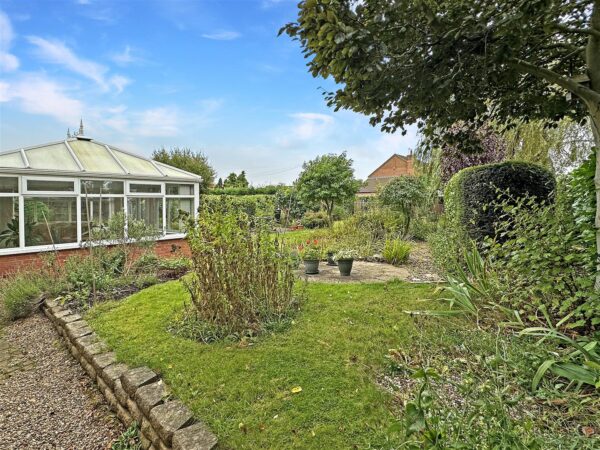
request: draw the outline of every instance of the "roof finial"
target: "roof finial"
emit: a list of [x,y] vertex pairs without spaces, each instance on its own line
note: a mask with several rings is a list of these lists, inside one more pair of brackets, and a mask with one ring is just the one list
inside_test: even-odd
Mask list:
[[70,128],[68,128],[67,133],[67,138],[71,138],[72,136],[70,130]]
[[82,136],[84,135],[84,130],[82,118],[80,120],[80,124],[79,129],[77,135]]

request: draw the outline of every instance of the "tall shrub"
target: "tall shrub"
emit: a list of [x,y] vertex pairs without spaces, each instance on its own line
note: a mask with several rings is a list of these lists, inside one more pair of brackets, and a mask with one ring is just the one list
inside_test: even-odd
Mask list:
[[298,308],[298,298],[294,295],[295,265],[287,250],[278,241],[273,239],[268,228],[254,223],[244,211],[224,211],[218,209],[201,215],[197,223],[189,232],[188,237],[193,259],[193,273],[188,285],[196,318],[211,327],[213,333],[221,337],[260,331],[266,324],[282,320]]
[[549,171],[537,165],[528,163],[511,161],[502,163],[470,167],[462,170],[452,177],[446,188],[444,197],[449,225],[466,232],[470,238],[479,241],[487,237],[492,237],[496,234],[495,230],[499,212],[490,205],[500,200],[515,200],[525,197],[535,198],[540,203],[552,201],[556,185],[554,177]]

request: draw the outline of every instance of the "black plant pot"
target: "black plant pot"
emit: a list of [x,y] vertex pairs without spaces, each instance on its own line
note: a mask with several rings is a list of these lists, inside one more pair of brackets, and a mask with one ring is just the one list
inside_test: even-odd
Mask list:
[[337,266],[337,264],[333,257],[334,257],[334,252],[327,252],[327,265],[330,266]]
[[337,263],[340,273],[341,276],[350,276],[352,269],[353,263],[353,259],[338,259]]
[[305,272],[305,274],[318,274],[319,272],[318,268],[319,266],[319,260],[304,260]]

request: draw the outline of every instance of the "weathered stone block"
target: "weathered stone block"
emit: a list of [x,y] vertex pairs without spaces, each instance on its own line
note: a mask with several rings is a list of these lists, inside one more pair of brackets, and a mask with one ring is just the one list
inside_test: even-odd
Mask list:
[[88,374],[92,379],[96,379],[97,374],[93,366],[86,361],[85,358],[81,358],[80,361],[81,365],[83,368]]
[[78,338],[74,340],[74,343],[80,351],[82,350],[84,346],[87,346],[96,343],[100,342],[100,340],[96,333],[91,333],[91,334]]
[[114,383],[113,390],[117,399],[122,406],[127,407],[127,401],[129,397],[123,388],[119,379],[116,379]]
[[127,410],[122,406],[121,405],[117,405],[117,416],[122,423],[127,427],[128,427],[132,424],[133,420],[131,416]]
[[80,321],[81,321],[85,322],[79,314],[68,314],[70,315],[65,315],[58,318],[59,323],[64,324]]
[[163,403],[168,394],[165,384],[160,380],[157,382],[140,387],[135,393],[134,398],[142,412],[148,416],[150,413],[151,409],[158,405]]
[[143,415],[138,406],[133,399],[129,398],[127,402],[127,408],[129,412],[132,417],[136,422],[141,423],[143,416]]
[[43,311],[43,312],[52,322],[54,319],[54,317],[51,313],[48,308],[44,308]]
[[119,379],[120,376],[129,369],[127,365],[120,363],[115,363],[117,364],[112,364],[103,368],[101,375],[106,384],[112,389],[114,388],[115,380]]
[[158,380],[157,374],[147,367],[140,367],[129,370],[120,376],[122,386],[130,397],[134,396],[136,390],[140,387],[151,383]]
[[119,403],[116,397],[112,391],[108,388],[103,391],[103,394],[110,408],[115,412],[117,411],[119,404]]
[[70,309],[66,309],[60,306],[57,306],[49,308],[53,316],[57,319],[64,316],[72,314],[72,312]]
[[114,352],[110,352],[106,353],[97,354],[92,356],[92,364],[95,369],[99,372],[104,368],[116,362],[116,357]]
[[167,445],[167,444],[162,441],[159,441],[158,445],[156,447],[157,450],[171,450],[171,447]]
[[87,360],[91,360],[94,355],[96,355],[107,352],[109,349],[107,345],[102,342],[96,342],[91,344],[82,346],[81,352]]
[[142,449],[147,450],[149,449],[152,444],[151,440],[146,437],[141,431],[140,434],[140,441]]
[[72,323],[68,323],[65,328],[68,335],[71,339],[76,339],[80,337],[92,334],[93,331],[86,325],[80,325],[72,326],[79,322],[74,322]]
[[211,450],[217,445],[217,438],[208,428],[205,424],[200,422],[178,430],[173,434],[172,445],[172,450]]
[[101,373],[97,373],[96,382],[100,391],[103,392],[108,389],[109,389],[107,385],[101,377]]
[[160,438],[154,429],[149,421],[146,417],[143,417],[141,423],[140,428],[143,434],[150,440],[153,445],[158,445],[159,441],[160,443]]
[[175,400],[157,406],[151,410],[149,418],[150,422],[161,438],[169,447],[171,445],[174,432],[193,423],[193,417],[188,408],[179,401]]

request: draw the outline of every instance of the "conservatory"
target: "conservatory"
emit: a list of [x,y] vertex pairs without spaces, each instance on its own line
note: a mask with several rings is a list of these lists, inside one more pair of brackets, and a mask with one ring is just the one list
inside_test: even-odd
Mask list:
[[83,247],[93,227],[104,227],[115,214],[123,214],[129,220],[136,218],[155,228],[160,240],[184,238],[183,225],[185,217],[197,211],[199,204],[199,176],[80,135],[62,141],[0,153],[0,255],[8,255]]

